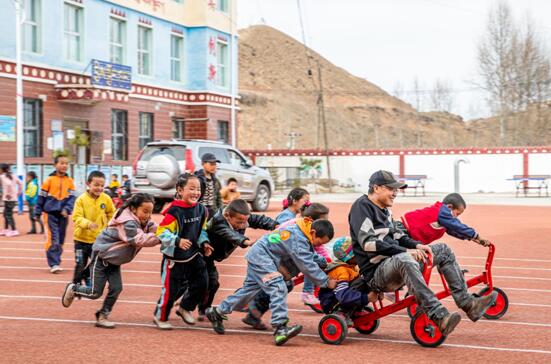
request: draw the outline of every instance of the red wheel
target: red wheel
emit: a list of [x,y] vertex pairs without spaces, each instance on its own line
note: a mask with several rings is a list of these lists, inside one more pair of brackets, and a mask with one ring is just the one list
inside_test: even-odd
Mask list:
[[413,318],[416,314],[418,310],[418,305],[415,303],[414,303],[407,307],[407,313],[410,318]]
[[379,327],[380,321],[379,319],[368,321],[370,322],[361,322],[360,317],[364,316],[374,311],[369,307],[365,307],[363,312],[367,312],[367,313],[354,317],[354,326],[355,330],[362,334],[366,334],[365,335],[373,333]]
[[339,345],[346,338],[347,334],[347,326],[346,322],[343,317],[335,314],[330,314],[323,317],[320,321],[318,328],[318,333],[321,338],[325,343],[335,345]]
[[430,320],[426,314],[422,312],[418,312],[414,317],[411,322],[410,327],[410,331],[412,336],[416,342],[422,346],[427,347],[437,347],[445,341],[446,337],[442,335],[437,326],[432,320]]
[[[495,302],[484,314],[485,319],[495,320],[500,318],[505,315],[508,310],[509,303],[508,302],[508,298],[505,292],[499,288],[495,287],[492,289],[498,294]],[[484,296],[490,294],[487,286],[479,292],[479,296]]]

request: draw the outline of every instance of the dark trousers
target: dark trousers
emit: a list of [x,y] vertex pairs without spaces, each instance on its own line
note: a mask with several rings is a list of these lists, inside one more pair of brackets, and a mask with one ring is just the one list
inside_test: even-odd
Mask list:
[[39,217],[37,222],[36,220],[35,222],[34,215],[35,205],[28,205],[29,213],[29,217],[31,224],[31,232],[36,232],[36,223],[38,222],[39,225],[41,229],[40,233],[44,233],[44,226],[42,221]]
[[208,278],[208,290],[204,297],[203,301],[198,304],[199,311],[205,312],[206,308],[211,307],[215,296],[220,286],[219,281],[219,275],[213,259],[205,258],[205,260]]
[[92,257],[91,268],[91,287],[77,283],[74,290],[75,290],[77,296],[85,297],[94,300],[100,298],[102,295],[107,281],[109,284],[108,292],[105,298],[101,309],[96,314],[102,313],[108,316],[123,288],[120,266],[110,264],[102,260],[96,254]]
[[16,230],[15,221],[13,217],[13,210],[15,206],[16,202],[17,201],[4,201],[4,220],[5,224],[4,225],[6,230]]
[[48,230],[48,236],[46,246],[47,248],[46,255],[49,266],[60,265],[61,261],[61,255],[62,255],[68,219],[62,216],[61,213],[46,213],[46,222]]
[[162,289],[161,296],[158,301],[154,314],[160,321],[167,321],[171,310],[175,301],[185,293],[180,302],[180,307],[188,311],[193,311],[204,298],[208,288],[208,277],[205,262],[202,255],[197,254],[193,259],[185,263],[178,263],[163,257],[161,268]]
[[92,248],[93,244],[81,242],[74,240],[75,261],[76,265],[74,270],[73,283],[82,283],[82,281],[90,278],[90,271],[88,265],[89,261],[92,256]]

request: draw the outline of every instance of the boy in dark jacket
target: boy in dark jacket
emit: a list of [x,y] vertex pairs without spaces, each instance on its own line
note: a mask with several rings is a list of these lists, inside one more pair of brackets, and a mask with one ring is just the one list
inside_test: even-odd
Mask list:
[[241,199],[236,199],[229,203],[227,207],[218,211],[207,224],[207,230],[208,238],[214,250],[212,255],[205,259],[209,279],[208,288],[208,292],[203,302],[199,303],[199,321],[205,320],[205,310],[211,306],[215,295],[219,287],[219,276],[215,265],[215,261],[221,262],[230,256],[237,247],[246,248],[255,243],[245,236],[246,228],[260,229],[272,231],[276,228],[276,221],[266,216],[251,214],[248,203]]
[[194,174],[199,178],[201,189],[201,194],[199,201],[207,210],[210,218],[214,215],[217,210],[223,206],[220,192],[221,188],[221,184],[215,174],[217,170],[217,164],[221,161],[217,159],[213,153],[205,153],[201,158],[202,166],[203,168]]

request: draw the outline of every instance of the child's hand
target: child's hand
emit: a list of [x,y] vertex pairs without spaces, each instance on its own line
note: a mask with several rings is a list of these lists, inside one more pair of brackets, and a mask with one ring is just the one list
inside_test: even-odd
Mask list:
[[66,210],[62,210],[61,213],[61,215],[65,218],[69,217],[68,216],[68,214]]
[[418,262],[424,262],[427,257],[425,251],[420,249],[407,249],[407,252]]
[[92,230],[96,230],[98,228],[98,224],[93,222],[89,224],[88,229]]
[[178,244],[179,248],[181,248],[183,250],[187,250],[192,246],[192,242],[190,240],[186,239],[180,239],[179,243]]
[[377,293],[378,292],[372,291],[368,293],[368,302],[377,302],[379,299],[379,294]]
[[212,246],[208,243],[204,243],[203,247],[204,251],[204,253],[205,257],[209,257],[213,252],[214,250]]
[[485,247],[489,247],[491,243],[490,241],[482,238],[478,236],[476,237],[478,238],[473,239],[473,241]]
[[253,245],[256,241],[252,241],[248,239],[244,241],[243,245],[249,247]]
[[337,281],[332,279],[329,279],[327,284],[327,288],[331,289],[335,289],[337,285]]

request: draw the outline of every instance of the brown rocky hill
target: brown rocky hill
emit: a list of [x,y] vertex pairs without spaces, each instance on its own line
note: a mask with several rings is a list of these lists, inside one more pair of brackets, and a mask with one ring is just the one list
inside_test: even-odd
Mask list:
[[[392,96],[377,86],[334,65],[312,50],[307,51],[301,43],[281,32],[268,26],[254,26],[240,31],[239,62],[239,84],[241,97],[238,133],[239,148],[244,149],[286,149],[291,139],[290,134],[297,133],[294,142],[294,149],[323,148],[323,133],[318,118],[318,61],[321,66],[329,149],[395,148],[400,147],[436,147],[489,146],[498,145],[499,141],[495,133],[497,120],[466,123],[459,116],[441,112],[420,113],[403,101]],[[311,68],[311,77],[307,72]]]

